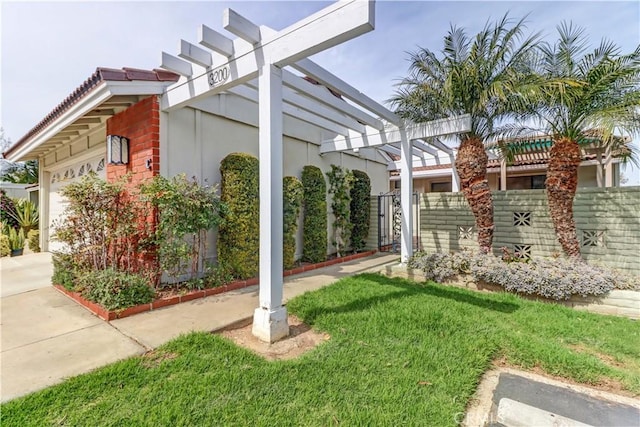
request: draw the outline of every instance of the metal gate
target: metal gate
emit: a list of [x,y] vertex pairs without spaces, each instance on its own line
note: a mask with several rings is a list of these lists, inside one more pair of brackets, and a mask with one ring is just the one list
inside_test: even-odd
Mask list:
[[[400,252],[401,230],[402,218],[400,190],[395,190],[388,193],[378,195],[378,250],[382,252]],[[413,201],[412,205],[413,213],[413,251],[419,250],[419,198],[417,193],[413,193]]]

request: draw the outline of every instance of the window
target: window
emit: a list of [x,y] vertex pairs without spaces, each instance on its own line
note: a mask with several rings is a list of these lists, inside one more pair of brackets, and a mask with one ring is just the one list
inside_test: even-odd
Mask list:
[[507,177],[507,190],[532,189],[544,189],[545,185],[546,175],[536,175],[532,176],[523,176]]
[[450,182],[432,182],[430,186],[431,190],[431,192],[451,192],[452,190],[452,183]]

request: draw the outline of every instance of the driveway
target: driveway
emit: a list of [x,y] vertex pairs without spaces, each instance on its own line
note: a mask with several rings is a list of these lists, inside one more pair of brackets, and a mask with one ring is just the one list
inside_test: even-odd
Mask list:
[[2,336],[1,343],[0,395],[3,402],[39,389],[58,383],[65,378],[80,374],[127,357],[142,353],[146,350],[134,341],[120,333],[108,323],[104,322],[50,286],[52,269],[50,253],[28,254],[20,257],[0,259],[0,276],[1,294],[0,303]]

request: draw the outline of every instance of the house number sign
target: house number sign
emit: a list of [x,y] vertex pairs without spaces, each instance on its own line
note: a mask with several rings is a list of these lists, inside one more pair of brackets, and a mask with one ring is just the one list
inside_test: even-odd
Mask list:
[[208,76],[208,80],[210,87],[214,87],[219,85],[223,83],[228,79],[230,74],[230,70],[228,65],[217,69],[210,72]]

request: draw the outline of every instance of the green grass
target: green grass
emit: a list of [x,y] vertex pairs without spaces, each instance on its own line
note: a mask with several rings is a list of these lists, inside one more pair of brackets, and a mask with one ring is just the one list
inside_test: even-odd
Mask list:
[[[633,393],[640,394],[640,323],[626,319],[597,315],[521,299],[515,295],[478,293],[437,285],[420,285],[404,280],[366,274],[344,279],[324,289],[298,297],[288,304],[288,309],[332,338],[297,360],[269,362],[219,336],[203,333],[188,334],[161,347],[153,358],[135,357],[69,380],[64,383],[2,405],[2,426],[80,425],[85,426],[188,426],[249,425],[253,426],[402,425],[440,426],[455,425],[482,376],[494,358],[501,357],[518,366],[540,368],[551,374],[593,384],[607,378],[618,382]],[[611,366],[600,360],[607,356]]]

